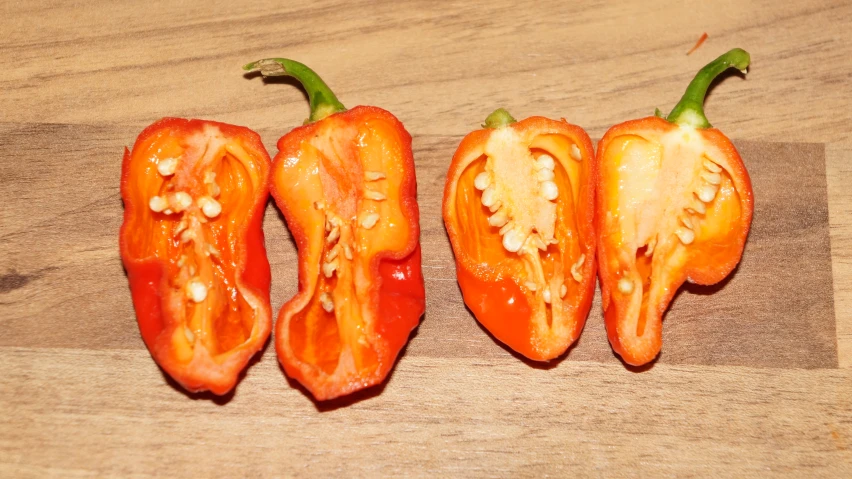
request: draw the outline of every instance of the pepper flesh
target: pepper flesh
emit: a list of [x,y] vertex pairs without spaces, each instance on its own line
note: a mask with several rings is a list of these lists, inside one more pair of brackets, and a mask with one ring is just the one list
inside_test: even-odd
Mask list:
[[753,195],[749,175],[735,147],[725,135],[710,126],[703,112],[703,100],[710,82],[729,66],[744,70],[750,61],[747,53],[736,48],[722,56],[702,69],[667,119],[652,117],[629,121],[612,127],[599,142],[596,227],[598,234],[598,256],[604,314],[609,341],[624,362],[633,365],[645,365],[658,355],[662,342],[662,317],[678,288],[686,281],[703,285],[716,284],[735,268],[741,257],[750,226],[753,210]]
[[271,331],[271,312],[269,304],[270,270],[266,255],[261,225],[268,194],[270,159],[257,134],[247,128],[209,121],[166,118],[151,125],[140,134],[131,153],[126,148],[122,168],[121,194],[126,209],[120,233],[121,255],[128,277],[141,335],[156,362],[183,387],[192,392],[208,390],[221,396],[231,390],[251,357],[262,348]]
[[276,350],[287,375],[302,383],[319,401],[335,398],[383,382],[426,308],[419,241],[419,211],[416,199],[416,183],[410,136],[394,115],[377,107],[361,106],[346,111],[316,74],[300,63],[284,59],[271,59],[247,65],[247,70],[258,66],[264,74],[292,75],[303,83],[311,99],[311,116],[307,125],[295,129],[278,140],[279,153],[274,157],[271,191],[296,241],[299,255],[299,292],[281,308],[276,326]]
[[565,122],[535,116],[518,122],[500,108],[487,118],[484,129],[472,132],[463,139],[454,155],[448,172],[443,201],[443,217],[455,256],[458,280],[465,302],[480,323],[499,340],[527,358],[544,361],[559,357],[579,337],[592,303],[595,281],[595,238],[593,229],[595,169],[593,147],[585,130]]

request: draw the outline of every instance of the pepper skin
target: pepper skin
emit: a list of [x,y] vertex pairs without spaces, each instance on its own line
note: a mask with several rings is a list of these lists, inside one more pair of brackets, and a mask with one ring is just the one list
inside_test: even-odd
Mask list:
[[595,167],[592,143],[584,130],[566,122],[536,116],[517,122],[504,110],[498,109],[486,119],[485,129],[472,132],[463,139],[454,155],[448,172],[443,201],[443,217],[455,256],[458,280],[465,302],[480,323],[499,340],[529,359],[544,361],[561,356],[580,335],[592,302],[595,282],[595,237],[593,228]]
[[122,167],[121,194],[126,209],[120,232],[120,247],[143,340],[157,363],[184,388],[192,392],[208,390],[221,396],[231,390],[251,357],[263,347],[271,331],[271,311],[269,301],[270,273],[261,226],[268,193],[269,156],[256,133],[246,128],[208,121],[166,118],[151,125],[140,134],[131,152],[126,150]]
[[711,285],[724,279],[739,262],[749,230],[753,211],[753,195],[749,175],[736,149],[727,137],[708,123],[703,111],[704,96],[711,81],[730,66],[744,71],[750,62],[748,53],[737,48],[714,60],[699,72],[678,104],[667,118],[653,117],[629,121],[612,127],[599,142],[596,228],[598,235],[598,257],[605,322],[610,343],[626,364],[642,365],[654,360],[661,348],[662,317],[678,288],[686,281],[702,285]]
[[302,64],[288,59],[268,59],[246,65],[247,70],[259,69],[264,76],[292,76],[303,84],[311,101],[311,115],[307,124],[283,136],[278,143],[279,153],[274,157],[271,190],[299,249],[299,292],[281,308],[276,326],[276,351],[286,373],[307,388],[317,400],[333,399],[383,382],[426,308],[419,241],[419,210],[416,201],[416,182],[410,135],[391,113],[376,107],[360,106],[347,111],[317,74]]

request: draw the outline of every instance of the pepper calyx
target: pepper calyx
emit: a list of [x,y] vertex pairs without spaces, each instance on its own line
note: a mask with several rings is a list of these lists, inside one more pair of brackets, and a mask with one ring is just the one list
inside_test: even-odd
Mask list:
[[481,126],[484,128],[498,128],[506,126],[516,122],[517,120],[511,116],[511,115],[505,108],[498,108],[490,114],[488,116],[485,120],[485,123]]

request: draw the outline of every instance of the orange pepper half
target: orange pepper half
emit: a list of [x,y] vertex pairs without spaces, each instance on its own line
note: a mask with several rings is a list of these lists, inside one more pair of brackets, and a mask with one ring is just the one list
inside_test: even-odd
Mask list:
[[517,352],[533,360],[545,361],[561,356],[580,335],[592,302],[595,282],[594,187],[595,172],[593,146],[585,130],[565,122],[534,116],[517,123],[505,110],[499,109],[486,118],[485,129],[472,132],[463,139],[451,162],[443,197],[443,217],[455,256],[458,280],[465,302],[480,323],[498,339]]
[[686,281],[703,285],[718,283],[733,270],[741,258],[753,214],[753,195],[749,175],[735,147],[725,135],[710,126],[703,112],[703,101],[708,85],[720,73],[731,66],[743,70],[749,65],[749,55],[742,50],[736,49],[723,55],[700,71],[680,102],[666,119],[653,117],[629,121],[612,127],[599,143],[597,154],[600,173],[597,183],[597,222],[599,270],[606,327],[611,346],[627,364],[642,365],[651,361],[660,353],[662,338],[662,318],[678,288]]
[[276,351],[287,374],[305,386],[319,401],[335,398],[383,382],[425,310],[425,290],[421,267],[419,212],[416,200],[416,182],[410,136],[394,116],[381,108],[360,106],[347,111],[315,73],[302,64],[286,59],[269,59],[247,65],[247,69],[259,68],[264,75],[286,75],[296,77],[306,88],[312,103],[309,123],[286,134],[278,142],[279,153],[274,157],[271,190],[296,242],[299,255],[299,292],[281,308],[276,326]]
[[251,357],[262,348],[271,333],[271,314],[269,301],[270,273],[261,226],[268,193],[269,156],[256,133],[246,128],[208,121],[167,118],[154,123],[140,134],[131,152],[126,149],[122,169],[121,194],[126,209],[120,232],[121,255],[128,277],[139,326],[144,341],[156,361],[168,374],[189,391],[209,391],[220,395],[231,391]]

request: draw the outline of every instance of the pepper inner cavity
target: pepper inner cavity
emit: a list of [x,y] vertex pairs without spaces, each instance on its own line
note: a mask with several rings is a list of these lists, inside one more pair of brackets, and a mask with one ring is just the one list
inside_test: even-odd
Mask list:
[[[557,202],[560,194],[571,194],[570,188],[563,192],[555,181],[557,164],[553,156],[539,149],[531,150],[512,129],[507,128],[494,130],[485,149],[486,160],[482,170],[474,179],[474,187],[481,191],[480,201],[491,213],[488,219],[489,226],[499,229],[503,248],[510,253],[517,253],[523,261],[526,277],[520,284],[546,304],[552,304],[556,298],[563,298],[567,290],[561,268],[558,276],[548,280],[542,260],[542,254],[546,255],[550,246],[559,243],[556,237],[557,215]],[[578,269],[582,264],[582,260],[577,258],[577,267],[572,269],[575,278],[580,275]]]
[[[336,328],[340,343],[353,349],[370,348],[370,342],[365,333],[364,316],[359,298],[366,298],[369,292],[360,290],[357,281],[369,267],[369,258],[361,256],[360,239],[366,232],[375,228],[382,223],[382,204],[387,201],[386,173],[378,169],[373,170],[365,169],[359,178],[352,175],[328,174],[330,164],[336,166],[336,162],[325,161],[321,169],[326,175],[323,182],[323,199],[314,202],[314,208],[322,212],[325,219],[323,248],[320,259],[320,277],[313,301],[318,301],[323,311],[336,319]],[[355,355],[354,359],[358,364],[360,355]]]
[[647,149],[634,142],[637,147],[625,152],[622,162],[624,170],[643,173],[620,177],[621,190],[619,195],[624,199],[618,203],[633,210],[630,214],[635,215],[636,229],[635,246],[647,245],[652,255],[657,241],[662,242],[673,236],[684,247],[692,244],[701,228],[707,209],[715,200],[724,172],[722,167],[708,157],[702,139],[691,128],[682,127],[663,136],[658,146],[653,147],[650,161],[641,157]]
[[555,161],[551,155],[540,154],[537,159],[512,129],[497,129],[491,136],[485,149],[486,159],[483,172],[479,173],[474,180],[475,187],[482,191],[480,200],[491,212],[489,225],[500,228],[504,248],[510,252],[519,252],[528,241],[544,250],[550,244],[555,243],[556,205],[555,201],[560,193],[559,188],[554,181]]
[[[635,248],[635,260],[626,266],[618,285],[619,293],[630,296],[641,294],[641,307],[638,312],[636,335],[640,337],[644,334],[647,305],[653,298],[657,276],[653,268],[654,258],[659,251],[667,259],[679,248],[690,248],[710,225],[707,214],[717,199],[721,184],[727,175],[725,169],[710,158],[700,137],[687,127],[683,127],[666,134],[656,143],[630,136],[623,139],[622,153],[617,166],[618,184],[618,220],[626,248]],[[630,171],[630,175],[620,173]]]
[[[184,298],[184,337],[191,347],[201,340],[212,354],[224,352],[248,339],[253,327],[253,315],[247,324],[242,324],[240,308],[252,308],[248,303],[237,298],[233,279],[222,265],[222,252],[217,246],[217,237],[223,229],[212,224],[223,217],[221,181],[251,184],[246,164],[250,164],[251,158],[241,158],[242,149],[228,148],[219,133],[207,131],[190,141],[188,147],[179,155],[157,159],[157,172],[163,179],[159,194],[151,197],[148,206],[153,212],[163,215],[173,226],[168,232],[171,236],[171,243],[181,251],[175,264],[179,270],[172,281],[174,286]],[[226,178],[217,178],[217,171],[226,171]]]

